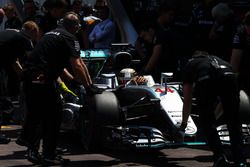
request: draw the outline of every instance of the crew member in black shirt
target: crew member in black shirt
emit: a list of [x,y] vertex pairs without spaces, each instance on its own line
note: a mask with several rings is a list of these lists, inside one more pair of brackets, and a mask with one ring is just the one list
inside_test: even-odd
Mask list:
[[[19,81],[22,76],[22,67],[20,61],[24,58],[25,54],[26,53],[27,53],[33,49],[32,40],[35,40],[37,37],[39,32],[38,26],[33,22],[25,22],[22,27],[22,31],[16,30],[5,30],[0,32],[0,48],[1,52],[0,61],[0,73],[1,77],[0,86],[0,94],[1,100],[7,99],[16,95],[19,93]],[[0,143],[8,143],[10,140],[0,135]],[[0,106],[1,109],[5,108],[6,106]],[[5,105],[5,103],[2,103],[2,105]],[[7,86],[6,83],[6,79],[7,81]],[[2,123],[1,121],[0,124]]]
[[10,4],[8,5],[3,8],[6,16],[7,18],[7,20],[6,20],[4,28],[7,29],[18,29],[20,30],[22,26],[22,22],[21,21],[18,17],[14,7],[12,4]]
[[24,0],[23,8],[24,16],[23,22],[29,21],[33,21],[39,26],[40,30],[39,29],[40,35],[41,36],[43,35],[43,31],[42,27],[43,27],[45,23],[45,19],[43,13],[40,11],[38,6],[34,0]]
[[249,97],[250,95],[250,75],[249,77],[250,69],[250,12],[246,13],[246,14],[242,25],[239,26],[233,40],[233,46],[231,59],[231,63],[233,68],[235,72],[239,74],[239,84],[240,88],[246,92]]
[[177,39],[176,33],[172,32],[171,25],[173,22],[176,10],[175,6],[166,4],[163,4],[159,10],[159,15],[155,24],[155,33],[154,38],[152,51],[151,55],[148,59],[148,61],[145,66],[141,73],[143,74],[147,74],[148,73],[152,75],[153,74],[154,79],[159,82],[161,72],[175,72],[177,69],[177,61],[176,48],[175,50]]
[[214,23],[214,18],[213,18],[211,13],[212,9],[218,2],[217,1],[219,0],[196,0],[193,5],[192,11],[191,22],[191,29],[193,37],[194,47],[193,51],[194,50],[201,49],[208,51],[209,49],[210,44],[209,43],[209,34],[212,27]]
[[[79,28],[79,19],[77,14],[70,12],[65,15],[57,28],[45,34],[35,48],[26,64],[26,68],[25,77],[26,75],[25,89],[27,108],[27,114],[26,119],[20,139],[25,142],[25,145],[32,151],[27,153],[37,154],[36,142],[38,142],[40,138],[39,134],[40,134],[38,126],[41,126],[42,132],[41,137],[43,140],[43,154],[42,163],[46,165],[61,164],[66,162],[62,157],[56,155],[55,151],[56,147],[57,139],[61,122],[62,112],[60,97],[55,86],[58,77],[62,75],[66,67],[71,67],[74,74],[74,80],[83,84],[86,89],[87,93],[100,93],[99,89],[94,87],[93,85],[87,69],[80,57],[80,50],[78,42],[73,34],[76,33]],[[30,156],[28,160],[35,162],[41,162],[38,158],[40,156]]]
[[18,81],[22,74],[22,67],[20,61],[21,61],[25,58],[25,54],[33,49],[33,46],[32,41],[36,41],[38,37],[39,30],[37,24],[31,21],[28,21],[23,24],[21,31],[17,30],[9,30],[1,31],[0,34],[0,48],[1,52],[0,61],[0,66],[1,70],[5,70],[9,78],[8,79],[8,96],[14,96],[18,94],[19,88],[16,84],[19,83]]
[[183,118],[182,122],[181,129],[185,129],[187,124],[188,117],[191,111],[192,99],[193,85],[195,85],[197,102],[199,111],[201,125],[206,136],[209,145],[214,154],[214,167],[228,166],[227,162],[215,124],[216,120],[214,112],[216,103],[218,98],[218,96],[223,107],[226,122],[229,132],[230,139],[231,145],[231,149],[234,163],[239,166],[241,165],[245,167],[245,158],[244,160],[241,146],[242,142],[240,125],[239,116],[239,93],[236,76],[233,72],[232,68],[230,64],[215,56],[210,55],[205,52],[197,52],[193,57],[188,63],[185,70],[183,85],[184,100],[183,111]]
[[[141,61],[139,70],[142,70],[148,62],[152,54],[153,50],[156,40],[156,33],[157,29],[153,23],[148,23],[144,25],[142,25],[139,29],[139,35],[135,43],[135,46],[136,52],[138,56]],[[153,74],[152,74],[153,76],[155,75]]]
[[44,13],[45,13],[43,23],[40,28],[42,29],[43,33],[49,32],[50,31],[56,28],[57,26],[58,21],[63,17],[67,10],[69,4],[68,4],[66,0],[47,0],[43,3]]

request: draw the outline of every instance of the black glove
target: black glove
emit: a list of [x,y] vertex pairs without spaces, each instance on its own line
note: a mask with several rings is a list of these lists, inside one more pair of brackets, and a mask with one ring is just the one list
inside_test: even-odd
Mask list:
[[96,86],[92,84],[90,86],[86,88],[86,91],[87,95],[102,94],[102,93],[104,90],[105,89],[99,88]]

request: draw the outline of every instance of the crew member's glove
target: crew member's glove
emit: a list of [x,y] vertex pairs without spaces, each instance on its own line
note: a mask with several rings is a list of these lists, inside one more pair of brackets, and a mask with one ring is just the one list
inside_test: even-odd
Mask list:
[[66,83],[62,82],[61,83],[60,82],[58,87],[59,91],[63,92],[68,93],[76,97],[78,96],[74,93],[74,92],[69,89],[68,88],[65,84]]
[[90,86],[85,88],[86,90],[87,95],[102,94],[102,93],[104,90],[105,89],[99,88],[96,86],[92,84]]

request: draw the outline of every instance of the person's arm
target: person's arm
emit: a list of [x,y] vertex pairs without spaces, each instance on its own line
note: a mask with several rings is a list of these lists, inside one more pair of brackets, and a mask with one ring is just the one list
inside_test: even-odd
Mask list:
[[159,44],[154,46],[152,55],[149,60],[145,68],[146,69],[144,70],[149,72],[153,70],[156,66],[158,61],[159,61],[160,55],[162,51],[162,45]]
[[61,92],[68,93],[76,97],[78,96],[74,93],[74,92],[70,90],[62,80],[59,76],[57,79],[58,86],[58,90]]
[[233,49],[232,52],[232,54],[230,62],[232,66],[234,72],[239,72],[239,68],[242,56],[242,52],[244,52],[240,49]]
[[209,39],[212,40],[216,40],[218,37],[218,35],[216,31],[219,26],[218,22],[215,22],[212,27],[209,34]]
[[88,95],[101,94],[104,90],[100,88],[99,88],[93,84],[87,68],[83,61],[79,58],[73,58],[73,56],[70,60],[70,62],[72,66],[75,78],[74,79],[79,82],[82,83],[85,88],[87,96]]
[[80,61],[80,62],[84,70],[85,72],[86,70],[86,75],[87,79],[90,84],[93,84],[92,81],[90,74],[89,74],[87,66],[85,64],[81,58]]
[[187,83],[186,82],[183,86],[184,99],[183,104],[182,122],[182,125],[187,125],[187,122],[191,112],[192,102],[192,98],[193,84]]
[[113,22],[111,21],[107,23],[102,31],[96,31],[95,36],[95,40],[96,42],[100,41],[105,38],[107,37],[108,38],[111,32],[112,33],[114,30],[115,32],[115,27]]
[[86,67],[82,61],[80,57],[79,58],[73,57],[71,57],[70,60],[70,64],[71,64],[74,75],[75,76],[74,79],[80,83],[82,83],[85,88],[90,86],[91,84],[92,86],[92,81],[90,77],[89,73]]
[[245,26],[239,26],[234,36],[232,44],[232,53],[230,61],[231,64],[234,72],[238,73],[242,57],[243,50],[244,50],[246,46],[245,43],[246,35],[246,31]]
[[16,60],[12,65],[12,67],[18,76],[21,77],[22,75],[23,69],[20,63],[18,57]]
[[69,82],[74,79],[74,76],[65,68],[61,76],[60,76],[64,81],[68,81]]
[[96,25],[89,35],[88,38],[91,43],[94,43],[95,42],[97,27],[97,25]]
[[143,51],[143,48],[141,43],[139,39],[139,37],[135,43],[135,48],[140,58],[140,59],[144,59],[146,56]]

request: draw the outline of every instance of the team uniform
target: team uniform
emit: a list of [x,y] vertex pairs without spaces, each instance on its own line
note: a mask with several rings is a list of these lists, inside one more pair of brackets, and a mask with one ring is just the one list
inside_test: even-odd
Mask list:
[[223,106],[225,118],[229,132],[232,151],[234,157],[234,161],[243,161],[243,157],[241,149],[241,134],[239,116],[239,93],[236,76],[232,71],[231,65],[219,58],[215,56],[204,55],[200,55],[190,60],[186,67],[183,83],[186,84],[191,84],[195,83],[195,89],[199,112],[201,125],[207,138],[208,143],[216,158],[216,156],[223,154],[223,150],[219,136],[215,126],[216,118],[215,120],[214,110],[216,106],[218,97]]
[[243,51],[242,56],[239,67],[239,80],[240,88],[244,90],[249,96],[250,94],[250,79],[249,75],[250,71],[250,35],[247,34],[245,29],[243,25],[241,26],[239,26],[237,31],[234,37],[233,42],[233,49],[239,49]]
[[236,29],[237,26],[236,25],[232,19],[229,20],[223,24],[215,23],[214,28],[215,26],[214,30],[213,30],[216,36],[216,38],[212,39],[210,39],[210,48],[209,53],[216,55],[219,55],[221,59],[226,60],[224,61],[230,62],[230,60],[232,53],[232,42]]
[[183,41],[181,35],[180,35],[172,29],[170,27],[166,27],[166,28],[159,31],[156,35],[156,39],[155,46],[160,45],[162,49],[161,52],[156,68],[156,80],[159,81],[159,78],[162,72],[172,72],[174,73],[174,77],[175,81],[180,79],[181,71],[181,67],[180,63],[184,56],[191,54],[190,53],[190,52]]
[[211,11],[212,7],[204,7],[206,6],[202,3],[200,2],[193,4],[191,26],[193,33],[194,37],[193,37],[195,47],[194,45],[194,49],[196,50],[199,49],[203,49],[207,51],[209,50],[209,33],[214,23],[214,20],[211,14]]
[[69,59],[72,57],[78,58],[80,55],[80,51],[79,44],[75,37],[64,29],[65,28],[59,26],[58,28],[47,33],[44,36],[35,48],[26,64],[25,69],[26,69],[25,74],[26,77],[24,86],[25,88],[27,107],[27,115],[21,136],[22,139],[28,143],[31,148],[36,146],[41,137],[43,140],[43,156],[46,158],[52,159],[56,156],[55,153],[57,139],[61,122],[62,110],[61,100],[56,88],[56,79],[63,73],[63,69],[69,66]]
[[22,23],[20,19],[16,17],[13,17],[9,19],[5,22],[5,29],[16,29],[20,30],[22,27]]
[[[19,92],[19,79],[12,66],[12,65],[18,58],[21,62],[23,60],[25,56],[24,56],[26,51],[30,51],[33,49],[33,45],[31,40],[24,34],[23,33],[16,30],[6,30],[1,32],[0,33],[0,48],[1,52],[0,61],[0,68],[2,72],[2,73],[6,73],[8,77],[8,85],[6,90],[6,88],[2,90],[1,91],[1,95],[6,94],[4,95],[14,96],[18,94]],[[5,91],[8,90],[8,92]]]

